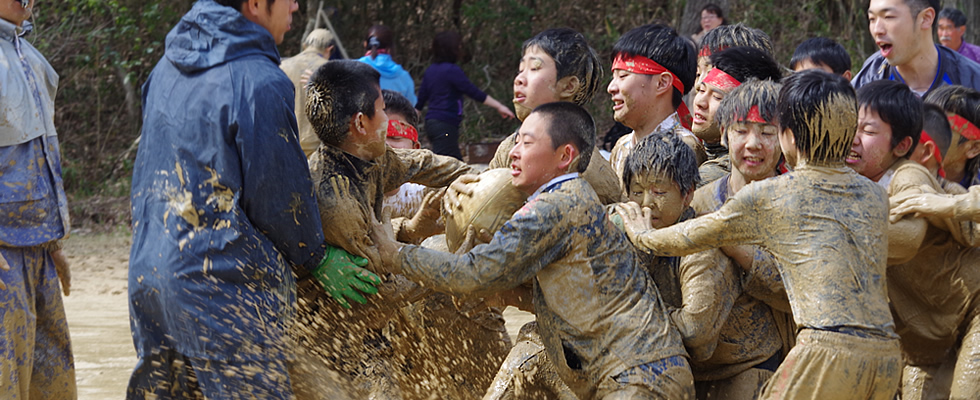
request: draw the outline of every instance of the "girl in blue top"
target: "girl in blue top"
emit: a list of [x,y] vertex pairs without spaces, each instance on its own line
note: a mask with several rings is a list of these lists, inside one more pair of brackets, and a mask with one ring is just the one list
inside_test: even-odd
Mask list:
[[511,110],[475,86],[456,63],[462,46],[460,35],[454,31],[445,31],[437,34],[433,40],[433,62],[424,74],[416,106],[419,111],[429,102],[429,107],[425,117],[425,132],[432,144],[433,152],[462,159],[458,144],[459,126],[462,120],[462,106],[463,94],[497,110],[501,117],[507,119],[516,118]]
[[393,33],[388,27],[381,25],[374,25],[369,29],[367,38],[364,43],[366,55],[357,60],[370,65],[381,74],[380,83],[381,89],[394,91],[401,94],[414,104],[417,100],[415,93],[414,81],[406,70],[392,59],[390,52],[393,47]]

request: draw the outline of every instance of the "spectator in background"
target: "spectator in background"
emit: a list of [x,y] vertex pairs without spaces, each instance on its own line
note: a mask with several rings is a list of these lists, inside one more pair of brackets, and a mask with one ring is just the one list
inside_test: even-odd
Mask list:
[[73,358],[68,327],[58,282],[60,277],[65,296],[70,288],[67,262],[58,240],[67,236],[70,228],[68,208],[62,180],[59,143],[54,124],[54,101],[60,77],[42,55],[25,38],[24,23],[32,16],[33,0],[25,4],[16,0],[0,0],[0,90],[0,117],[4,122],[0,127],[0,204],[0,317],[3,323],[0,327],[0,399],[73,399],[77,396]]
[[316,149],[320,145],[320,141],[313,130],[305,113],[306,92],[301,81],[303,72],[307,70],[313,70],[328,61],[330,55],[335,45],[335,37],[331,31],[324,29],[314,29],[306,38],[303,43],[304,47],[303,51],[295,56],[282,61],[280,67],[293,83],[295,91],[295,113],[298,127],[300,144],[306,156],[309,157]]
[[453,30],[437,33],[432,42],[433,63],[425,72],[415,107],[420,110],[428,103],[428,109],[425,115],[425,131],[436,154],[451,156],[462,160],[462,155],[459,149],[459,126],[462,120],[464,94],[477,101],[495,109],[505,119],[515,118],[514,112],[476,87],[466,76],[462,69],[456,64],[462,47],[461,36]]
[[940,43],[944,46],[954,50],[976,62],[980,62],[980,47],[962,40],[966,30],[966,26],[967,19],[963,12],[957,9],[948,7],[942,9],[938,16],[938,34]]
[[722,25],[726,25],[728,23],[720,6],[712,3],[708,3],[702,8],[700,14],[700,30],[692,36],[693,41],[698,44],[703,36],[708,32]]
[[874,80],[885,79],[896,80],[906,84],[921,98],[942,85],[962,85],[976,89],[980,88],[980,65],[951,49],[934,44],[932,29],[940,0],[871,0],[868,9],[869,29],[880,51],[870,56],[852,81],[855,90]]
[[808,69],[820,69],[830,73],[840,75],[849,80],[852,78],[851,68],[852,64],[850,56],[845,48],[837,42],[831,39],[820,37],[808,39],[800,44],[796,49],[791,59],[789,67],[796,72]]
[[413,79],[406,70],[392,59],[391,53],[394,47],[393,34],[390,28],[382,25],[374,25],[369,30],[364,45],[366,53],[359,61],[369,64],[381,74],[381,88],[395,91],[401,94],[414,104],[417,100]]

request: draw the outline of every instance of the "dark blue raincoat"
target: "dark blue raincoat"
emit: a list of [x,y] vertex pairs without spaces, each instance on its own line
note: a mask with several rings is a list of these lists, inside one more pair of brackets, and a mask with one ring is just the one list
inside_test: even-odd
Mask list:
[[293,84],[278,67],[280,58],[273,38],[266,29],[245,19],[238,11],[207,0],[198,1],[167,36],[165,53],[143,88],[143,130],[132,181],[133,238],[129,280],[131,323],[136,348],[140,358],[162,349],[197,358],[246,362],[284,358],[283,339],[295,306],[295,281],[289,266],[312,269],[323,256],[323,233],[306,159],[298,143]]

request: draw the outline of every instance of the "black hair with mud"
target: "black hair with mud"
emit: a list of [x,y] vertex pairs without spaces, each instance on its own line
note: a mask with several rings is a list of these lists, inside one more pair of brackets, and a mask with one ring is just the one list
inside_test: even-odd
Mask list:
[[758,106],[760,116],[771,124],[778,126],[778,97],[782,85],[776,81],[751,79],[729,92],[720,103],[714,117],[722,131],[736,122],[746,120],[752,106]]
[[432,42],[432,63],[457,63],[461,51],[462,39],[459,33],[455,31],[444,31],[436,34]]
[[779,81],[783,75],[782,70],[776,61],[767,53],[759,49],[746,46],[740,46],[722,50],[709,56],[714,68],[720,69],[740,82],[744,82],[751,78],[762,80],[770,80]]
[[673,95],[673,108],[679,107],[685,94],[692,89],[696,77],[697,63],[697,52],[689,40],[679,35],[674,29],[664,25],[656,24],[649,24],[632,29],[620,37],[613,46],[613,58],[622,53],[628,56],[642,56],[650,59],[667,69],[679,79],[684,89],[682,93],[675,89]]
[[[215,0],[217,4],[236,9],[236,10],[241,11],[242,4],[243,4],[248,0]],[[276,0],[268,0],[267,7],[269,9],[271,9],[272,5]]]
[[573,96],[572,101],[577,104],[582,105],[589,103],[599,88],[602,80],[603,72],[599,57],[595,50],[588,44],[584,35],[570,28],[553,28],[541,32],[524,42],[522,46],[522,54],[532,46],[537,47],[546,53],[555,61],[557,72],[556,81],[568,76],[577,76],[582,85],[580,91]]
[[553,149],[557,150],[561,145],[572,144],[579,152],[579,161],[575,169],[569,172],[584,172],[588,166],[596,143],[596,129],[594,121],[590,114],[582,106],[569,102],[553,102],[538,106],[528,115],[539,114],[547,118],[548,122],[548,134],[551,140]]
[[781,129],[791,129],[802,162],[804,156],[807,163],[827,165],[843,163],[851,148],[857,128],[857,105],[855,92],[849,81],[841,76],[814,69],[799,72],[784,78],[783,85],[780,91],[777,109]]
[[839,43],[831,39],[820,37],[814,37],[806,40],[798,45],[794,52],[789,65],[790,69],[795,69],[799,64],[808,61],[814,64],[828,66],[835,74],[842,74],[852,68],[852,62],[850,56],[845,48]]
[[[956,114],[964,118],[976,126],[980,126],[980,92],[968,87],[957,85],[947,85],[936,89],[930,92],[925,96],[924,101],[929,104],[934,104],[942,108],[947,112]],[[958,144],[968,140],[964,137],[960,137]]]
[[375,111],[375,102],[379,96],[380,74],[370,65],[354,60],[336,60],[324,64],[314,71],[307,85],[307,93],[306,112],[311,124],[319,139],[324,143],[337,146],[349,135],[349,122],[359,112],[373,118]]
[[967,23],[967,18],[965,14],[961,11],[955,8],[947,7],[938,12],[937,21],[940,19],[947,19],[953,23],[954,27],[958,28],[963,26]]
[[933,140],[940,152],[941,157],[945,158],[947,152],[951,144],[952,138],[952,131],[945,111],[940,107],[934,104],[925,103],[923,106],[923,131],[927,133]]
[[668,130],[658,130],[643,138],[630,153],[625,160],[622,180],[624,187],[629,188],[634,177],[638,177],[652,175],[669,179],[678,184],[682,195],[686,195],[696,189],[697,185],[700,180],[698,165],[694,151],[679,136]]
[[411,102],[400,93],[392,90],[382,89],[382,95],[386,106],[385,111],[389,116],[393,113],[399,114],[405,117],[408,123],[417,129],[419,124],[419,116]]
[[916,146],[921,136],[923,121],[922,101],[905,84],[895,81],[885,79],[871,82],[861,87],[857,92],[859,111],[865,108],[878,114],[879,118],[891,127],[891,148],[893,149],[902,141],[908,137],[912,139],[911,147],[904,157],[908,157]]
[[733,25],[726,25],[720,26],[706,33],[699,43],[700,47],[699,51],[704,51],[710,55],[727,48],[745,46],[756,48],[763,51],[772,56],[774,52],[771,38],[764,31],[738,23]]

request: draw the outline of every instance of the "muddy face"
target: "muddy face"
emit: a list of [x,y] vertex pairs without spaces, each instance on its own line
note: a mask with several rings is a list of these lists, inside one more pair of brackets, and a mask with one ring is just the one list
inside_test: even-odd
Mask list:
[[683,195],[679,185],[670,178],[660,174],[650,174],[646,175],[633,175],[628,191],[628,199],[652,210],[651,223],[654,229],[659,229],[670,226],[676,223],[683,212],[689,206],[693,193]]
[[557,67],[554,59],[538,46],[531,46],[525,52],[520,62],[519,72],[515,78],[513,88],[514,95],[513,100],[517,117],[522,121],[530,114],[533,109],[539,105],[562,100],[559,96],[557,88]]
[[706,142],[715,143],[721,141],[721,133],[718,125],[714,117],[720,103],[726,96],[727,92],[705,82],[701,82],[698,86],[694,99],[693,118],[691,130],[696,136]]
[[856,172],[874,181],[878,181],[891,166],[898,160],[897,149],[892,149],[892,130],[890,125],[882,120],[877,112],[866,107],[862,107],[859,112],[859,118],[858,129],[854,138],[852,147],[846,161]]
[[746,122],[736,122],[727,131],[728,143],[733,170],[744,176],[746,182],[764,179],[773,176],[781,154],[778,136],[778,129],[775,125]]
[[513,183],[521,192],[529,195],[554,178],[565,173],[559,166],[561,162],[561,152],[553,148],[551,138],[547,131],[551,125],[549,119],[539,114],[532,114],[527,117],[520,129],[517,136],[517,142],[510,153]]
[[650,110],[655,102],[656,82],[651,78],[655,76],[635,73],[624,70],[618,69],[613,71],[612,79],[607,88],[607,92],[611,95],[611,99],[613,103],[614,119],[633,129],[643,126],[650,114]]

